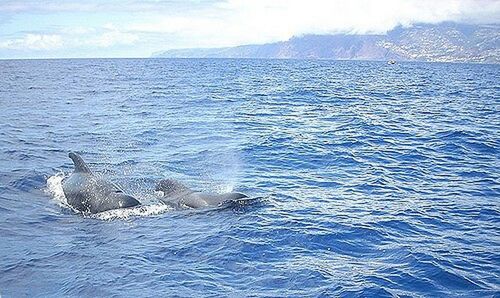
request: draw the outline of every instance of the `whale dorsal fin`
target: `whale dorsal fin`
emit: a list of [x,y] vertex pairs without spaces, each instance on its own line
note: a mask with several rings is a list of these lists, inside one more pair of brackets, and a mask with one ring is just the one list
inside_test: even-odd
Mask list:
[[92,173],[90,169],[86,163],[84,161],[78,154],[71,152],[70,151],[69,156],[73,162],[75,167],[74,172],[88,173],[90,174]]

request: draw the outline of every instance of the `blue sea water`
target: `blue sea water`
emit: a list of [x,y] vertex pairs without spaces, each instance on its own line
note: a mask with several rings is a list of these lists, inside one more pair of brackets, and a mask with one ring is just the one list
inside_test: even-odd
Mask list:
[[[500,297],[500,65],[360,62],[351,61],[163,59],[72,59],[68,60],[0,60],[0,296],[156,296],[303,297],[439,297],[443,296]],[[73,170],[68,151],[78,151],[95,172],[115,182],[145,203],[141,208],[106,212],[92,217],[78,214],[66,207],[60,181]],[[255,204],[231,208],[177,211],[158,203],[154,182],[167,177],[178,179],[192,188],[211,192],[238,191],[260,198]]]

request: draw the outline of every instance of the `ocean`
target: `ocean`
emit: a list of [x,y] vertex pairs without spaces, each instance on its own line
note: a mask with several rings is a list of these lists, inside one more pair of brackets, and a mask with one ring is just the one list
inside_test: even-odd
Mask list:
[[[500,65],[401,62],[391,66],[384,62],[305,60],[170,59],[58,59],[52,60],[0,60],[0,297],[123,296],[244,297],[500,297]],[[95,173],[116,183],[143,203],[139,208],[109,211],[94,215],[78,214],[67,206],[60,182],[72,172],[71,151],[80,153]],[[153,185],[163,178],[173,178],[197,190],[216,192],[238,191],[258,199],[252,204],[224,208],[174,210],[160,203]]]

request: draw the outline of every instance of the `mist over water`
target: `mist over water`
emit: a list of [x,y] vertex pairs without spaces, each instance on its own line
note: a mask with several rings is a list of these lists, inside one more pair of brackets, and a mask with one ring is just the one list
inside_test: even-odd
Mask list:
[[[0,61],[0,296],[210,296],[488,296],[499,296],[500,207],[499,170],[500,85],[498,65],[359,62],[349,61],[162,59],[81,59],[71,60]],[[96,174],[112,181],[145,204],[141,207],[124,210],[114,210],[87,217],[74,211],[66,204],[60,181],[73,171],[68,151],[78,151]],[[238,191],[263,200],[238,208],[175,211],[159,202],[154,183],[163,178],[175,178],[193,189],[214,192]]]

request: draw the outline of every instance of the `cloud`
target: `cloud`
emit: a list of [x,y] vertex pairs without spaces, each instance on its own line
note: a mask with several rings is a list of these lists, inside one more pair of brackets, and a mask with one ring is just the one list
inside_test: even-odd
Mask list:
[[139,39],[138,35],[130,33],[122,32],[115,30],[105,32],[101,34],[84,39],[80,39],[76,44],[80,44],[105,48],[117,45],[129,45],[135,43]]
[[29,33],[20,38],[11,39],[4,41],[0,41],[0,49],[19,50],[27,50],[44,51],[57,50],[63,48],[80,48],[84,47],[101,48],[107,48],[119,45],[130,45],[134,43],[139,39],[138,35],[131,33],[123,32],[115,28],[102,28],[99,30],[95,28],[76,27],[74,28],[66,28],[61,30],[56,34],[37,34]]
[[79,26],[75,26],[77,27],[66,27],[60,30],[60,31],[62,34],[74,35],[82,35],[94,33],[96,30],[95,28],[91,27]]
[[341,20],[345,23],[373,23],[380,20],[384,23],[401,21],[432,20],[457,20],[498,22],[500,15],[500,0],[380,0],[376,1],[368,0],[248,0],[96,0],[76,1],[54,0],[1,0],[0,5],[0,13],[30,13],[34,14],[45,13],[74,12],[93,13],[133,13],[158,14],[172,16],[180,16],[191,19],[208,18],[218,18],[224,22],[234,18],[246,22],[250,16],[253,22],[258,22],[259,18],[279,20],[293,20],[292,27],[298,22],[306,25],[322,23],[334,24]]
[[15,13],[41,13],[64,12],[155,12],[161,11],[163,12],[182,11],[184,12],[199,9],[223,1],[221,0],[131,0],[89,0],[77,2],[78,1],[54,0],[47,0],[43,1],[37,0],[2,0],[0,3],[0,12]]
[[40,34],[26,34],[23,38],[6,40],[7,41],[0,42],[0,48],[6,49],[17,50],[52,50],[60,48],[63,44],[61,36],[54,34],[50,35]]

